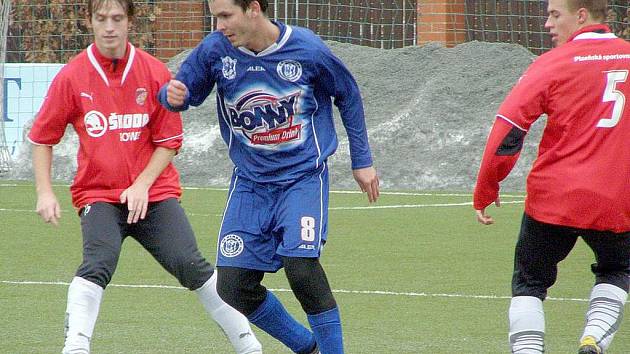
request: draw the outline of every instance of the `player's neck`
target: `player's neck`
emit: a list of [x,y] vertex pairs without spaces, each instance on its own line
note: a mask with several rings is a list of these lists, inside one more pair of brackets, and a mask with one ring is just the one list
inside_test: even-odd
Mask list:
[[261,52],[269,47],[278,40],[280,33],[280,28],[268,19],[265,19],[260,28],[252,38],[250,42],[247,46],[247,48],[257,53]]

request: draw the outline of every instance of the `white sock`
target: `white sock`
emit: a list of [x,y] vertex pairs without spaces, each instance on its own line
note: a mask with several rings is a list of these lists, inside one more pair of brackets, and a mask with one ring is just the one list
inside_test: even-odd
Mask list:
[[617,286],[602,283],[594,286],[591,292],[589,304],[589,308],[586,314],[586,321],[582,339],[587,336],[593,336],[603,351],[607,349],[620,325],[623,317],[624,305],[629,294]]
[[545,321],[542,301],[538,298],[529,296],[518,296],[512,298],[509,310],[509,340],[511,348],[513,354],[535,354],[544,353],[544,343]]
[[262,353],[262,346],[255,336],[246,317],[223,301],[219,296],[216,290],[217,269],[210,279],[201,287],[195,290],[199,298],[205,309],[218,324],[231,342],[237,354],[258,354]]
[[68,292],[65,326],[65,342],[62,354],[89,354],[90,350],[90,342],[99,311],[103,293],[103,288],[95,284],[80,277],[74,277],[69,287]]

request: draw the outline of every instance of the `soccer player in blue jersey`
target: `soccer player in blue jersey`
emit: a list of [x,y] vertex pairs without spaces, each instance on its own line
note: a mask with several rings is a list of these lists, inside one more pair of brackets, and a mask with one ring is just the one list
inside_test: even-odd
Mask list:
[[[313,353],[334,354],[343,353],[342,329],[339,311],[319,259],[327,234],[328,182],[328,157],[334,153],[338,144],[333,121],[332,102],[338,107],[349,139],[353,176],[371,203],[379,197],[379,181],[374,167],[368,142],[361,96],[355,80],[344,65],[315,34],[306,29],[272,21],[266,16],[267,0],[209,0],[210,11],[217,17],[217,30],[204,39],[183,63],[175,79],[162,87],[159,97],[162,104],[172,111],[182,111],[201,104],[216,85],[218,119],[223,139],[227,144],[234,168],[218,242],[218,292],[226,302],[244,314],[250,321],[297,353]],[[307,314],[310,331],[292,317],[274,295],[261,285],[265,272],[275,272],[283,267],[294,294]]]

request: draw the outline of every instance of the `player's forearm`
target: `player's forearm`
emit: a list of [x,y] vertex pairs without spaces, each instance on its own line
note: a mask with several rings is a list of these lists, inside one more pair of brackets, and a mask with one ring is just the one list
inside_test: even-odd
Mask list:
[[163,147],[157,147],[151,157],[150,161],[140,175],[135,179],[134,184],[143,186],[149,189],[155,181],[169,164],[172,160],[176,153],[176,150]]
[[36,188],[37,195],[44,193],[52,193],[51,171],[52,161],[52,147],[44,145],[32,145],[32,164],[35,178]]

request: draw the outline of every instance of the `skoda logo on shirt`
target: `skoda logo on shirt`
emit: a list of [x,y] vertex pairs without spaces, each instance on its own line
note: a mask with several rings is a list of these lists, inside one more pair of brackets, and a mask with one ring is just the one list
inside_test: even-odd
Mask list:
[[84,118],[84,122],[86,129],[88,135],[92,137],[97,138],[102,136],[106,133],[108,124],[105,116],[101,112],[93,110],[85,114]]
[[292,60],[285,60],[278,63],[277,68],[277,72],[279,76],[285,80],[292,82],[299,80],[302,74],[302,67],[300,63],[296,61]]

